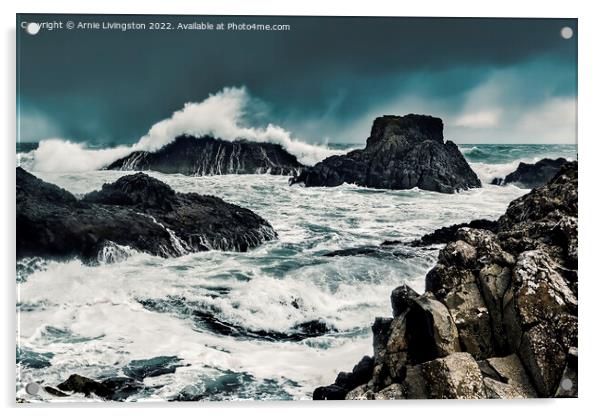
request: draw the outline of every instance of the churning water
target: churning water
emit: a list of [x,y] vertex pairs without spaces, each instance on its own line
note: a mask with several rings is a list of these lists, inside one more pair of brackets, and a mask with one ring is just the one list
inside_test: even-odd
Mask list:
[[[371,353],[371,324],[376,316],[390,316],[389,294],[393,288],[405,282],[418,291],[424,291],[424,276],[436,261],[437,249],[407,248],[402,254],[378,253],[367,255],[327,257],[323,254],[341,249],[379,244],[385,240],[412,240],[439,227],[479,218],[495,219],[504,212],[509,202],[527,192],[513,186],[499,187],[485,184],[495,177],[511,172],[521,160],[532,162],[546,156],[576,158],[575,146],[530,146],[461,145],[461,149],[483,181],[485,187],[449,195],[417,190],[394,191],[367,189],[348,184],[334,188],[289,187],[286,177],[263,175],[235,175],[195,177],[149,173],[178,191],[215,195],[256,212],[272,224],[280,238],[247,253],[212,251],[165,259],[128,250],[107,254],[100,266],[85,265],[78,261],[59,262],[27,258],[17,265],[18,317],[17,396],[26,397],[24,385],[32,380],[54,386],[75,373],[96,379],[121,375],[133,360],[146,360],[158,357],[178,357],[154,360],[176,367],[175,372],[144,378],[146,388],[128,400],[204,398],[208,400],[253,399],[308,399],[316,386],[331,383],[339,371],[349,371],[362,356]],[[129,172],[95,171],[76,173],[31,172],[80,196]],[[319,321],[326,333],[312,337],[298,337],[299,328]],[[41,390],[41,400],[84,400],[83,396],[60,399]],[[27,153],[20,159],[27,170]]]

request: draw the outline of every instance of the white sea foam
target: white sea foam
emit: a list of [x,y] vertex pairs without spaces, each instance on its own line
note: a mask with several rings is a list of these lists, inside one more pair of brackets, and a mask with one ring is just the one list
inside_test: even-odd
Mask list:
[[168,118],[153,125],[145,136],[132,146],[121,146],[113,148],[99,149],[88,148],[85,144],[56,138],[41,140],[38,148],[21,158],[24,167],[30,170],[46,172],[80,172],[99,169],[118,159],[136,150],[154,151],[173,141],[177,136],[185,134],[199,137],[205,135],[209,135],[229,141],[244,139],[257,142],[268,142],[282,145],[287,151],[296,156],[301,163],[312,165],[332,155],[345,153],[344,151],[330,149],[325,145],[307,143],[301,139],[293,137],[292,133],[272,122],[260,127],[246,125],[245,118],[253,109],[251,97],[245,88],[228,87],[198,103],[192,102],[186,103],[182,109],[175,112]]
[[[117,374],[130,360],[151,358],[161,355],[177,355],[189,366],[180,368],[174,373],[146,380],[147,385],[163,385],[140,399],[170,398],[189,386],[200,384],[203,377],[217,377],[225,370],[249,374],[260,383],[262,379],[275,380],[280,388],[297,398],[309,398],[315,386],[332,383],[338,371],[349,371],[362,356],[371,353],[371,324],[375,316],[390,316],[389,294],[394,287],[406,282],[419,291],[424,290],[424,276],[436,259],[437,251],[413,252],[414,256],[397,258],[368,256],[326,257],[322,255],[333,250],[379,244],[384,240],[412,239],[441,226],[477,218],[495,218],[504,211],[509,201],[527,192],[518,188],[488,186],[451,195],[416,190],[398,191],[368,189],[350,185],[333,188],[288,187],[287,178],[267,175],[230,175],[207,177],[192,177],[149,173],[181,192],[210,192],[226,200],[249,208],[268,220],[279,234],[279,238],[247,253],[212,251],[165,259],[134,252],[97,266],[87,266],[78,261],[48,262],[31,270],[19,285],[20,302],[28,306],[20,311],[19,339],[23,347],[39,352],[53,352],[52,366],[41,369],[23,368],[19,388],[29,379],[44,379],[46,384],[55,385],[74,372],[94,378]],[[289,332],[300,323],[320,319],[339,332],[297,342],[272,342],[220,335],[208,329],[185,308],[201,310],[224,322],[253,331]],[[77,173],[43,172],[36,175],[75,193],[84,194],[128,172],[97,171]],[[167,306],[162,312],[141,305],[144,300],[165,301]],[[278,399],[280,393],[275,390],[270,397]],[[59,329],[58,335],[52,335],[52,328]]]

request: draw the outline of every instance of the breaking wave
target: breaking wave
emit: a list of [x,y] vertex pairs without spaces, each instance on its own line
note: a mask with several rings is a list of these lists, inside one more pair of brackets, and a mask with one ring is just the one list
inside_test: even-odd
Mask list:
[[245,117],[253,112],[251,97],[245,87],[227,87],[215,94],[211,94],[204,101],[187,103],[170,117],[154,124],[145,136],[132,146],[123,146],[101,149],[89,148],[86,144],[55,138],[47,139],[40,141],[38,148],[20,157],[20,163],[24,168],[38,172],[82,172],[100,169],[108,164],[137,150],[154,151],[173,141],[177,137],[184,134],[199,137],[206,135],[230,141],[242,139],[258,142],[267,142],[281,145],[290,153],[296,156],[302,164],[313,165],[329,156],[344,153],[344,151],[331,149],[325,145],[311,144],[292,136],[292,133],[277,125],[270,123],[263,127],[256,127],[245,125]]

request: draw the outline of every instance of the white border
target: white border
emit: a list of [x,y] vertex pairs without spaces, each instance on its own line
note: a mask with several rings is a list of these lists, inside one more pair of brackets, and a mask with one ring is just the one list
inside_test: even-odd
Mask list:
[[[528,411],[548,414],[569,415],[601,407],[595,400],[601,395],[600,336],[600,310],[596,308],[602,301],[600,266],[596,262],[600,240],[599,212],[600,164],[602,135],[600,117],[602,93],[600,86],[601,65],[600,61],[601,17],[594,2],[560,1],[528,2],[524,0],[509,0],[493,2],[463,0],[445,1],[420,0],[407,3],[377,0],[355,3],[348,1],[301,0],[294,3],[274,0],[231,0],[227,1],[157,0],[126,1],[122,0],[87,1],[61,0],[22,0],[11,4],[5,0],[0,6],[3,37],[1,63],[3,97],[1,101],[2,151],[2,183],[0,263],[3,271],[2,304],[5,331],[2,343],[1,380],[3,404],[14,408],[14,341],[15,337],[14,292],[14,242],[15,90],[15,12],[44,13],[204,14],[293,15],[325,15],[348,16],[352,15],[504,17],[579,17],[579,95],[580,223],[580,348],[579,400],[556,400],[457,402],[439,401],[384,403],[294,403],[199,404],[186,406],[176,404],[149,406],[111,406],[111,412],[142,411],[146,414],[161,414],[167,408],[193,413],[257,414],[274,413],[298,414],[344,412],[352,415],[370,413],[442,413],[448,416],[474,413],[496,415]],[[43,411],[46,415],[82,412],[76,408],[25,408],[24,413]],[[105,406],[84,409],[85,413],[106,414]]]

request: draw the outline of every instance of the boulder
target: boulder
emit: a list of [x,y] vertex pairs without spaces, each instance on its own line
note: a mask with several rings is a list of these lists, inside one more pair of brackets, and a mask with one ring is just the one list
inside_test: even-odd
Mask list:
[[305,168],[297,175],[290,180],[291,184],[302,183],[306,186],[337,186],[347,183],[371,188],[390,189],[410,189],[416,187],[426,190],[447,193],[452,193],[459,190],[481,187],[481,182],[472,170],[455,144],[450,141],[445,142],[443,136],[443,124],[441,119],[429,116],[411,114],[404,116],[383,116],[375,119],[364,149],[352,151],[343,156],[332,156],[313,166]]
[[253,142],[244,140],[228,141],[208,136],[196,137],[184,135],[176,138],[172,142],[153,152],[145,151],[136,151],[125,157],[117,160],[107,166],[108,170],[146,171],[150,170],[170,174],[176,173],[194,176],[232,174],[258,174],[291,175],[301,170],[304,166],[298,162],[297,158],[286,151],[280,144]]
[[406,332],[408,339],[408,347],[410,359],[413,363],[420,363],[461,351],[457,328],[448,310],[445,305],[437,300],[432,293],[428,292],[423,295],[414,301],[407,314],[407,327]]
[[514,184],[517,186],[527,188],[533,188],[541,186],[545,184],[553,178],[564,164],[568,162],[563,158],[552,159],[544,158],[533,164],[530,164],[521,162],[515,171],[507,175],[504,179],[500,178],[494,178],[491,184],[498,185]]
[[486,398],[485,388],[483,383],[483,379],[478,364],[470,354],[463,352],[457,352],[447,355],[446,357],[437,359],[427,362],[422,365],[422,372],[426,383],[430,398],[445,399],[473,399]]
[[143,173],[124,176],[110,184],[104,184],[101,190],[89,193],[79,200],[66,191],[39,179],[19,167],[16,172],[16,198],[17,258],[36,256],[63,258],[78,257],[90,261],[104,260],[105,254],[109,252],[111,260],[115,258],[115,250],[121,247],[128,247],[162,257],[178,256],[193,252],[212,249],[246,251],[276,237],[276,233],[268,222],[249,210],[226,202],[217,197],[200,195],[195,193],[177,193],[165,184]]
[[396,318],[408,309],[412,301],[416,299],[419,295],[411,288],[407,285],[403,285],[398,287],[393,290],[390,297],[393,314],[393,317]]

